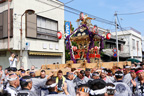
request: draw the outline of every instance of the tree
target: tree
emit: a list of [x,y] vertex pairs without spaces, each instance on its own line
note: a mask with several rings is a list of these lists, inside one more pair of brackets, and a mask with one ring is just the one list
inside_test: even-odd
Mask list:
[[[67,61],[72,59],[70,58],[70,52],[69,49],[66,49],[66,45],[65,45],[65,59]],[[71,29],[70,30],[72,32],[74,31],[74,28],[73,25],[71,24],[71,27],[70,27]],[[76,45],[76,42],[72,42],[72,44],[74,46]],[[64,29],[65,29],[65,23],[66,21],[64,21]],[[66,43],[65,44],[66,44]]]

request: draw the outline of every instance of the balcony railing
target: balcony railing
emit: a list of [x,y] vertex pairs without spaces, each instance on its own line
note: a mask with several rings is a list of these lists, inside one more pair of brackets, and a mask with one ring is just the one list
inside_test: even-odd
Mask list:
[[37,27],[37,38],[42,39],[54,41],[58,41],[57,35],[57,31],[44,28]]

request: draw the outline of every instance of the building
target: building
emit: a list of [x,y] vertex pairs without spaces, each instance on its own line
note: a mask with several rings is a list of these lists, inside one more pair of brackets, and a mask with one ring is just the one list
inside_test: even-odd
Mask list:
[[[63,35],[64,33],[64,10],[60,10],[64,8],[63,3],[57,0],[54,1],[50,0],[11,0],[10,5],[10,14],[8,11],[8,4],[7,0],[0,0],[0,63],[4,68],[9,66],[9,62],[8,59],[10,55],[10,52],[14,52],[20,56],[20,48],[21,43],[20,34],[21,24],[22,22],[22,64],[18,63],[17,66],[19,69],[21,64],[26,69],[27,69],[31,67],[31,65],[35,65],[36,67],[40,68],[42,64],[49,64],[58,63],[60,64],[65,63],[65,53],[64,42],[64,38],[63,38],[59,40],[57,37],[57,33],[58,31],[62,32]],[[8,22],[10,19],[10,40],[8,43]],[[35,13],[31,13],[27,11],[25,11],[29,9],[35,11]],[[22,21],[21,22],[21,17],[22,17]],[[55,8],[58,7],[59,5],[59,8]],[[9,13],[10,15],[7,14]]]
[[[111,33],[111,37],[108,41],[107,39],[105,40],[104,41],[104,49],[101,51],[103,52],[101,57],[102,61],[107,62],[113,61],[117,61],[117,58],[113,56],[114,54],[113,49],[116,48],[116,39],[115,35],[112,35]],[[119,50],[119,55],[120,61],[124,61],[128,59],[129,58],[131,57],[127,54],[124,54],[123,51],[123,47],[125,43],[125,41],[121,39],[118,40]],[[109,32],[110,31],[99,27],[99,35],[101,35],[105,37],[106,39],[106,36]]]
[[[124,28],[126,29],[122,31],[118,31],[118,36],[119,40],[120,38],[124,40],[125,42],[125,46],[124,44],[123,49],[122,53],[127,54],[132,58],[138,59],[138,60],[142,61],[142,47],[141,43],[142,45],[141,33],[133,28],[129,27],[131,28]],[[116,35],[116,33],[114,32],[111,34]]]
[[[112,61],[117,61],[117,57],[114,56],[114,52],[113,51],[116,47],[116,37],[112,35],[111,34],[111,38],[109,40],[105,40],[105,44],[104,42],[105,46],[105,49],[103,49],[104,54],[102,58],[102,60],[106,62],[109,61],[109,62]],[[129,58],[131,57],[126,53],[123,53],[123,46],[124,46],[126,42],[123,40],[119,39],[118,42],[118,44],[119,48],[118,46],[119,50],[119,61],[125,61]]]
[[143,62],[144,60],[144,35],[142,38],[142,52]]

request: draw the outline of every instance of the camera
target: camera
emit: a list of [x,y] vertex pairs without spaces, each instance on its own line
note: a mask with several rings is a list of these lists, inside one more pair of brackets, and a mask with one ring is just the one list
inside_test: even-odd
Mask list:
[[17,55],[16,54],[14,58],[17,58],[19,56]]

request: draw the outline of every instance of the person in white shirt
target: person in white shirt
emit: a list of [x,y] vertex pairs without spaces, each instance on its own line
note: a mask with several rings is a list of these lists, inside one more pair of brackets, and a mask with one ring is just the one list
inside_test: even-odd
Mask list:
[[18,55],[17,57],[13,52],[9,58],[9,61],[10,67],[12,71],[17,71],[16,66],[16,64],[19,60]]

